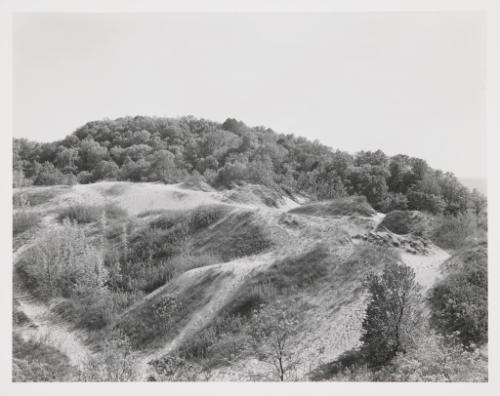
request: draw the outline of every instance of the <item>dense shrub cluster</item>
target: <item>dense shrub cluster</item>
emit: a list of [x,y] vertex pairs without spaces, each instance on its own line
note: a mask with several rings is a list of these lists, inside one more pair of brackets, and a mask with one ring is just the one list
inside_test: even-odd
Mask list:
[[486,244],[475,244],[463,248],[454,255],[445,263],[446,277],[433,288],[430,298],[430,303],[432,312],[431,321],[438,331],[446,335],[454,335],[467,347],[474,345],[482,345],[488,341],[488,280],[487,249]]
[[228,119],[222,124],[192,117],[174,118],[137,117],[89,122],[61,141],[41,144],[15,138],[13,146],[15,185],[20,186],[31,184],[42,185],[88,183],[100,180],[121,180],[179,182],[191,175],[212,185],[229,187],[245,182],[264,185],[292,192],[304,192],[321,199],[330,199],[350,195],[364,195],[375,209],[384,211],[409,209],[451,214],[463,212],[469,207],[480,205],[480,194],[472,194],[451,174],[432,169],[423,160],[402,155],[388,157],[382,152],[360,152],[355,155],[333,150],[323,145],[290,135],[279,134],[270,129],[262,127],[249,127],[239,121]]

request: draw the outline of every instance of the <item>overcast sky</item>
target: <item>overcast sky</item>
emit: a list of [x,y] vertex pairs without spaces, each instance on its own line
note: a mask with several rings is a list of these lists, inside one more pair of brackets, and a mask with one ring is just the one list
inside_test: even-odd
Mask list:
[[431,166],[452,172],[463,177],[485,177],[485,28],[480,14],[373,13],[369,14],[40,14],[17,14],[14,21],[14,136],[40,141],[51,141],[62,138],[90,120],[136,115],[179,116],[189,114],[218,121],[233,116],[252,126],[263,125],[279,132],[301,135],[349,152],[380,149],[389,154],[404,153],[426,159]]

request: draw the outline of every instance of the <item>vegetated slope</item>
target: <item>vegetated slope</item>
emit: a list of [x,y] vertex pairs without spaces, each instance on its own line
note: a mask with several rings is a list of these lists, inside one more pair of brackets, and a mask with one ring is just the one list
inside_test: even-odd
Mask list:
[[[127,221],[120,218],[115,229],[110,216],[107,232],[111,245],[119,243],[121,233],[113,231],[129,228],[127,244],[133,247],[153,248],[152,257],[147,250],[135,250],[133,254],[145,253],[136,264],[145,263],[160,251],[171,254],[162,235],[169,238],[172,230],[183,229],[182,243],[174,242],[173,246],[181,247],[193,255],[208,254],[219,257],[219,262],[174,273],[172,280],[167,277],[144,294],[138,294],[139,299],[122,311],[117,319],[102,330],[104,336],[118,329],[126,334],[133,346],[138,380],[159,375],[149,363],[182,353],[195,340],[222,320],[232,320],[246,303],[251,309],[254,291],[264,288],[271,294],[261,301],[271,308],[278,301],[287,301],[299,316],[298,332],[293,339],[293,351],[301,360],[293,372],[297,378],[303,378],[310,369],[310,365],[328,361],[356,345],[359,339],[366,301],[361,286],[367,272],[380,269],[385,253],[371,244],[353,245],[352,235],[369,232],[375,229],[383,218],[362,198],[347,198],[299,206],[303,199],[292,196],[277,196],[275,190],[248,185],[232,190],[215,191],[205,188],[191,190],[185,185],[166,185],[151,183],[102,182],[93,184],[53,189],[36,207],[42,219],[40,231],[56,221],[67,208],[89,205],[103,207],[107,204],[114,204],[126,211]],[[210,367],[211,379],[272,379],[269,364],[258,360],[247,352],[239,352],[224,364],[217,363]],[[98,241],[104,210],[79,225]],[[207,220],[201,216],[192,224],[197,208],[208,207],[222,208],[221,214]],[[426,256],[412,256],[411,264],[422,273],[423,282],[432,283],[427,277]],[[218,340],[211,339],[212,350],[221,350],[221,341],[233,337],[226,329],[218,327]],[[70,339],[76,335],[63,325],[47,320],[44,324],[48,331],[67,329]],[[16,191],[16,195],[35,196],[40,194],[38,188],[28,187]],[[30,319],[49,318],[48,311],[40,311]],[[77,352],[71,358],[76,364],[84,352]],[[442,256],[432,256],[432,269]],[[30,317],[29,305],[19,307]],[[63,345],[60,350],[72,354],[71,349]],[[250,315],[241,328],[251,325]],[[194,353],[188,360],[195,362]],[[158,258],[160,266],[166,265]]]
[[354,196],[325,201],[306,204],[290,210],[290,213],[303,214],[322,217],[337,216],[366,216],[364,217],[372,216],[376,214],[375,210],[370,206],[365,197]]
[[191,177],[204,183],[195,183],[196,187],[230,188],[247,183],[258,184],[284,193],[305,194],[320,200],[349,195],[363,195],[375,209],[385,212],[397,209],[425,210],[434,213],[456,214],[466,212],[470,205],[484,205],[486,199],[477,192],[471,192],[451,173],[433,169],[424,160],[400,154],[389,157],[381,151],[362,151],[354,154],[332,149],[317,142],[287,134],[281,134],[264,127],[249,127],[242,122],[230,118],[221,123],[192,117],[168,118],[136,116],[88,122],[62,140],[48,143],[31,142],[25,139],[13,139],[14,186],[19,187],[28,185],[85,184],[109,179],[135,182],[158,181],[172,184],[182,182]]

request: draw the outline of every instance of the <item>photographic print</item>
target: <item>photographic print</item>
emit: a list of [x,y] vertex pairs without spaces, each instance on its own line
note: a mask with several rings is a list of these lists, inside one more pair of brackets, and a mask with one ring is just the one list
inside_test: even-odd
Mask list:
[[486,161],[486,17],[481,12],[276,12],[38,13],[20,12],[12,15],[12,80],[13,104],[12,175],[12,382],[17,382],[429,382],[488,382],[488,213]]

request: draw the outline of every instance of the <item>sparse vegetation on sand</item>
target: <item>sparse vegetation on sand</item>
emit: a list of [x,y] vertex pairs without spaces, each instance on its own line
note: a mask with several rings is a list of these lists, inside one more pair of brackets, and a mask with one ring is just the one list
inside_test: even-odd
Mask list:
[[351,197],[340,198],[329,201],[317,202],[304,205],[290,210],[290,213],[301,214],[324,217],[325,216],[372,216],[376,213],[367,201],[365,197],[355,196]]
[[41,219],[40,214],[34,211],[23,210],[18,212],[14,213],[13,218],[13,235],[15,236],[22,233],[35,227],[40,223]]
[[67,220],[81,224],[84,224],[96,222],[104,216],[108,219],[117,219],[127,217],[127,211],[114,204],[108,204],[104,206],[91,205],[79,204],[75,204],[62,209],[58,216],[59,221]]
[[56,349],[45,344],[43,339],[39,340],[30,340],[26,341],[14,333],[13,340],[13,367],[12,378],[14,382],[52,382],[69,381],[74,378],[75,370],[69,363],[69,359]]
[[41,144],[14,139],[14,210],[13,223],[14,245],[14,381],[254,380],[487,381],[488,308],[486,197],[466,190],[453,175],[432,169],[422,160],[400,155],[389,157],[380,151],[351,154],[334,151],[318,143],[247,125],[232,119],[217,123],[190,117],[177,119],[138,117],[88,123],[60,142]]

